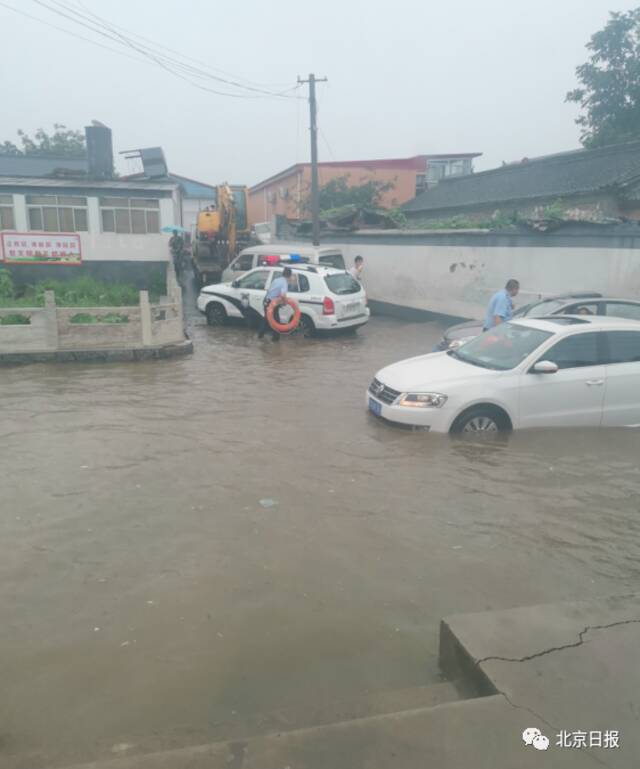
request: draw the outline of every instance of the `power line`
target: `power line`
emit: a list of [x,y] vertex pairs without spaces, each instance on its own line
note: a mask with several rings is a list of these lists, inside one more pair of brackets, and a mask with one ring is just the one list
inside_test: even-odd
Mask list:
[[[91,39],[73,31],[55,24],[46,20],[17,8],[15,8],[0,0],[0,5],[13,12],[52,28],[101,48],[139,63],[149,63],[149,57],[138,58],[127,53],[119,49],[112,48],[97,41]],[[224,96],[228,96],[238,98],[263,98],[258,96],[250,96],[239,94],[234,94],[218,91],[211,89],[205,88],[203,89]],[[198,84],[188,81],[192,85],[199,88]],[[103,35],[109,39],[114,40],[109,35]]]
[[59,26],[19,9],[13,7],[0,0],[0,6],[33,20],[40,22],[44,25],[66,33],[76,38],[92,44],[140,63],[145,63],[145,60],[130,55],[122,51],[105,45],[101,43]]
[[[318,132],[328,150],[330,155],[335,162],[336,158],[331,145],[328,140],[324,132],[320,126],[318,126]],[[322,111],[322,106],[324,102],[324,99],[317,99],[317,111],[319,115]],[[324,81],[330,86],[328,79]]]
[[[295,86],[289,88],[285,91],[275,92],[268,90],[263,86],[257,87],[252,87],[238,81],[241,80],[235,76],[235,80],[231,80],[214,75],[209,72],[184,63],[184,61],[165,55],[163,51],[169,51],[176,53],[184,59],[202,63],[173,49],[131,32],[120,26],[108,21],[91,11],[87,11],[80,3],[78,5],[84,9],[90,15],[82,14],[73,7],[58,0],[49,0],[55,5],[63,8],[72,13],[76,13],[82,18],[90,23],[97,23],[99,27],[115,34],[127,44],[132,45],[132,37],[151,42],[152,46],[137,44],[157,56],[178,66],[183,70],[207,77],[232,86],[270,96],[281,96],[289,91],[294,90]],[[118,33],[118,29],[122,30],[127,33],[126,35]]]
[[[150,55],[143,50],[132,44],[129,46],[148,59],[157,64],[171,74],[200,89],[208,91],[215,94],[235,98],[253,98],[246,95],[229,93],[215,90],[196,83],[172,69],[152,55]],[[86,24],[61,11],[58,10],[39,0],[32,0],[37,4],[92,31],[114,42],[121,44],[125,43],[117,37],[106,33],[92,25]]]
[[[266,97],[285,98],[292,98],[284,92],[279,93],[243,84],[236,80],[232,80],[218,76],[199,68],[194,67],[174,57],[164,54],[156,43],[153,47],[142,43],[138,43],[119,31],[111,24],[95,14],[91,14],[94,19],[80,12],[75,8],[53,0],[54,5],[50,5],[42,0],[32,0],[37,4],[51,12],[64,18],[112,41],[132,49],[173,75],[195,87],[215,94],[235,98],[262,98]],[[193,81],[191,77],[204,77],[229,86],[250,92],[252,95],[223,92],[216,89],[209,88]]]
[[328,150],[330,155],[335,162],[336,158],[336,157],[328,140],[324,132],[320,127],[319,129],[319,133],[324,143]]
[[[209,68],[214,71],[242,80],[251,85],[257,86],[262,88],[283,86],[287,86],[289,83],[259,83],[248,78],[236,76],[236,75],[218,67],[213,67],[208,63],[183,53],[164,44],[161,45],[155,41],[142,35],[129,31],[130,36],[155,45],[160,48],[183,57],[184,59]],[[77,8],[82,10],[94,18],[99,20],[102,18],[87,8],[79,0],[74,4]],[[125,28],[110,21],[109,26],[112,28],[127,32]],[[290,90],[297,89],[298,85],[294,85]]]

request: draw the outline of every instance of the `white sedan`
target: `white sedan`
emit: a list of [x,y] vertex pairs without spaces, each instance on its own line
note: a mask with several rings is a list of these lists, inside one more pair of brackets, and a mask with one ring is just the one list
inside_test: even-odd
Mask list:
[[507,322],[484,333],[455,350],[432,353],[392,364],[377,373],[366,394],[367,407],[376,415],[390,421],[424,428],[436,432],[493,432],[518,428],[558,426],[640,426],[640,322],[609,317],[559,316]]

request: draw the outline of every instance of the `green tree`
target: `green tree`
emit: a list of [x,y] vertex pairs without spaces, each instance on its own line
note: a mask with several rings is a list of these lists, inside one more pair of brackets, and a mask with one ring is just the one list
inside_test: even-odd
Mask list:
[[587,47],[592,53],[588,61],[576,68],[577,78],[581,85],[567,94],[566,101],[580,104],[584,113],[575,121],[581,128],[581,142],[587,148],[640,139],[640,7],[626,12],[611,13],[606,26],[591,37]]
[[8,155],[31,156],[59,156],[79,158],[86,156],[85,136],[83,131],[68,129],[65,125],[55,123],[53,133],[49,134],[41,127],[36,131],[33,138],[21,130],[16,131],[20,138],[21,148],[11,141],[5,141],[0,144],[0,153]]
[[[371,180],[358,185],[349,185],[349,174],[331,180],[319,189],[319,206],[321,211],[327,211],[349,205],[354,205],[359,208],[377,208],[380,204],[381,196],[394,187],[393,183]],[[305,209],[310,210],[310,195],[305,204]]]

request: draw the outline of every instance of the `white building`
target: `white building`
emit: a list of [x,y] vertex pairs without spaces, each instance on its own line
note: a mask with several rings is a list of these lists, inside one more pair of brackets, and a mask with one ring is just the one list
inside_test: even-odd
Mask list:
[[31,282],[45,278],[60,277],[78,269],[99,279],[144,283],[145,276],[164,267],[169,257],[168,235],[161,232],[162,228],[182,223],[182,198],[180,185],[169,181],[131,181],[66,178],[45,178],[0,176],[0,257],[19,282]]
[[217,204],[217,191],[216,187],[173,173],[168,173],[167,180],[176,183],[180,187],[182,206],[182,226],[188,230],[191,230],[192,226],[196,224],[198,213],[211,204]]

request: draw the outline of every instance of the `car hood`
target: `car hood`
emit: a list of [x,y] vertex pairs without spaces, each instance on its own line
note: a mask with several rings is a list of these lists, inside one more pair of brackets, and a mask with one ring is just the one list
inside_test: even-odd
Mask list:
[[483,325],[482,321],[476,320],[472,320],[452,326],[445,330],[444,337],[449,341],[456,340],[472,336],[476,336],[483,332]]
[[231,282],[222,282],[215,284],[209,284],[201,288],[201,293],[212,293],[223,290],[229,291],[232,287]]
[[495,369],[488,369],[461,361],[445,352],[436,352],[401,361],[384,368],[376,374],[376,378],[385,385],[401,392],[418,392],[437,391],[440,387],[452,384],[460,380],[467,380],[471,378],[494,376],[498,373]]

